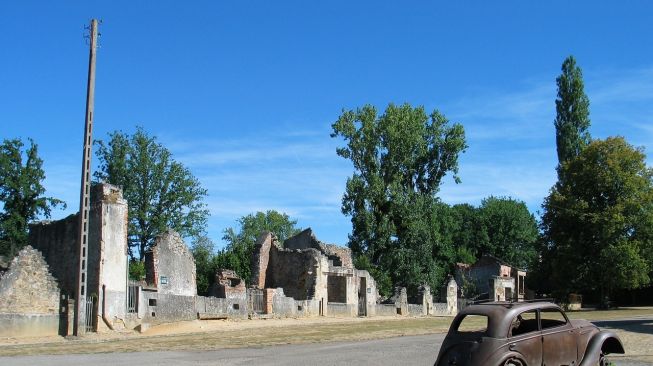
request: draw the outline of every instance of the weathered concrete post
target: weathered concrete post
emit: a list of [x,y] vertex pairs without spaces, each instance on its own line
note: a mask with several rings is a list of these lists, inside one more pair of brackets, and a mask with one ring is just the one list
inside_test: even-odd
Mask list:
[[452,315],[456,315],[458,311],[457,302],[458,286],[453,276],[449,281],[447,285],[447,294],[446,298],[447,302],[447,310],[448,314]]
[[418,294],[421,299],[422,311],[422,315],[431,315],[433,312],[433,298],[431,294],[431,290],[429,285],[423,283],[418,290]]
[[79,220],[79,270],[77,278],[76,305],[74,328],[74,335],[77,336],[84,334],[86,330],[86,316],[92,316],[92,314],[86,314],[87,274],[87,265],[89,224],[88,221],[90,210],[90,173],[92,142],[92,126],[94,106],[95,70],[96,49],[98,20],[92,18],[90,28],[90,42],[89,65],[87,85],[87,94],[83,150]]
[[405,287],[395,287],[395,292],[394,296],[396,309],[397,309],[397,315],[408,315],[408,305],[407,292]]

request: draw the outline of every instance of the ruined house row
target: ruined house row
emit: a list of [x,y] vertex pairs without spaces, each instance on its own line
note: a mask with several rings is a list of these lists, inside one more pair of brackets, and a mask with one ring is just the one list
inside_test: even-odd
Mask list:
[[[388,303],[380,303],[375,281],[368,272],[354,268],[349,248],[323,243],[308,229],[280,244],[272,233],[261,233],[252,260],[252,285],[248,289],[236,273],[227,269],[219,270],[209,296],[197,296],[195,264],[192,254],[178,233],[168,231],[159,236],[151,250],[146,255],[146,283],[128,281],[127,204],[119,188],[106,184],[92,186],[88,254],[88,268],[86,308],[88,315],[86,323],[88,331],[106,331],[124,329],[144,329],[153,324],[196,319],[276,317],[419,315],[451,315],[456,313],[457,284],[451,279],[446,289],[447,303],[434,303],[429,287],[423,287],[415,304],[409,304],[404,290],[400,289]],[[77,214],[61,220],[39,222],[30,226],[29,246],[20,251],[0,278],[0,336],[71,335],[75,288],[79,254],[76,240],[78,224]]]

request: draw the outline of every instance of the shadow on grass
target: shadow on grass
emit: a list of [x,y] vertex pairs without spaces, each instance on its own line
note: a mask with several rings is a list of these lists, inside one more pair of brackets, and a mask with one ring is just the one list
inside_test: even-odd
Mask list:
[[608,328],[615,329],[619,329],[631,332],[646,334],[653,334],[653,319],[634,319],[630,320],[610,320],[592,321],[593,324],[603,329]]

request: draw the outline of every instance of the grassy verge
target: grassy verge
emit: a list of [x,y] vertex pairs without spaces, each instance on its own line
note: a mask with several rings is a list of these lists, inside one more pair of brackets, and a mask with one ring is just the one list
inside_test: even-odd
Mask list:
[[165,351],[184,350],[207,350],[225,348],[254,347],[288,344],[298,344],[319,342],[364,340],[411,335],[418,335],[445,332],[450,324],[450,318],[408,318],[404,319],[385,319],[354,322],[347,321],[287,326],[261,327],[242,329],[219,329],[207,332],[151,336],[145,335],[128,335],[119,339],[85,339],[60,341],[47,343],[0,346],[0,356],[52,354]]

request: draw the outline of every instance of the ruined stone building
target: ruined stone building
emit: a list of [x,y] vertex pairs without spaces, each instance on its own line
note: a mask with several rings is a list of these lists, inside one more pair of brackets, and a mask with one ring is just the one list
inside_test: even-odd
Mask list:
[[[297,235],[288,239],[281,246],[270,232],[266,232],[259,238],[252,261],[252,285],[257,288],[276,292],[279,298],[273,305],[275,311],[311,315],[356,316],[375,316],[378,295],[375,282],[368,272],[354,268],[350,249],[320,242],[308,228]],[[290,302],[283,304],[281,300],[283,296],[299,302],[296,306]]]
[[[30,335],[69,334],[72,330],[72,304],[69,300],[73,299],[76,293],[79,250],[77,239],[79,221],[77,215],[72,215],[64,219],[56,221],[43,221],[30,225],[29,246],[20,251],[19,255],[13,259],[8,270],[0,279],[0,318],[5,327],[0,327],[12,335]],[[87,328],[94,330],[101,328],[111,328],[125,317],[126,310],[127,274],[128,263],[127,252],[127,205],[119,188],[106,184],[100,184],[92,186],[87,267],[87,299],[83,299],[91,315],[87,319]]]
[[474,287],[476,294],[487,294],[487,298],[499,301],[524,301],[526,294],[525,279],[527,272],[504,262],[497,258],[489,255],[483,255],[478,261],[473,264],[466,264],[458,263],[455,276],[458,283],[461,287],[465,284],[470,284]]

